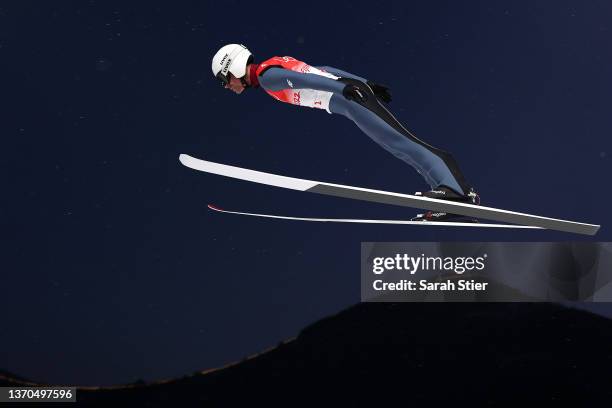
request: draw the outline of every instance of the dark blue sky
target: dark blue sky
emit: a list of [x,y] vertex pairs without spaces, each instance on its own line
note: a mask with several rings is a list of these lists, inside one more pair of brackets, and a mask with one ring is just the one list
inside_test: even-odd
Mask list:
[[[612,5],[605,1],[393,2],[262,3],[222,2],[89,1],[53,3],[16,1],[0,5],[1,204],[2,266],[0,368],[41,381],[81,384],[112,384],[172,377],[234,361],[297,334],[302,327],[359,301],[359,251],[361,241],[516,240],[611,240],[609,175],[612,169],[612,76]],[[329,225],[266,220],[211,213],[207,203],[234,210],[321,217],[408,219],[419,211],[282,190],[194,172],[179,165],[179,153],[289,176],[408,193],[427,188],[414,170],[376,145],[349,120],[317,110],[281,104],[257,89],[238,96],[221,88],[210,72],[210,59],[220,46],[234,42],[245,43],[260,61],[275,55],[289,55],[314,65],[334,66],[391,86],[394,98],[389,109],[421,139],[453,153],[485,205],[603,225],[596,238],[545,231],[485,231],[394,226]]]

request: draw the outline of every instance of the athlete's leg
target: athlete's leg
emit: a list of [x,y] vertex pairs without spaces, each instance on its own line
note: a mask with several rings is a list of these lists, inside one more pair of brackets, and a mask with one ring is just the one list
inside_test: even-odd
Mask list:
[[459,169],[457,164],[450,154],[429,145],[418,139],[402,126],[382,104],[378,102],[373,94],[369,96],[368,101],[365,106],[348,100],[341,95],[335,94],[331,98],[329,107],[331,112],[343,115],[350,119],[365,133],[374,141],[397,157],[409,164],[424,177],[427,183],[434,189],[442,185],[447,187],[462,195],[468,194],[470,188]]

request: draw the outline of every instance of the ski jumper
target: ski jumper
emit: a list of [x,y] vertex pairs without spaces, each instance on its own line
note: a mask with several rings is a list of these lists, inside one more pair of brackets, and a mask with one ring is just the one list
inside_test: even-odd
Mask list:
[[[453,157],[449,153],[436,148],[420,140],[402,125],[377,98],[366,83],[366,79],[335,68],[326,66],[314,67],[288,56],[271,58],[258,65],[251,66],[250,78],[252,87],[260,87],[273,97],[282,102],[326,110],[330,114],[340,114],[350,119],[375,142],[400,159],[409,164],[420,174],[433,189],[443,185],[463,195],[467,194],[470,189]],[[347,81],[357,85],[369,95],[364,104],[346,99],[342,94]],[[337,80],[344,77],[343,82]]]

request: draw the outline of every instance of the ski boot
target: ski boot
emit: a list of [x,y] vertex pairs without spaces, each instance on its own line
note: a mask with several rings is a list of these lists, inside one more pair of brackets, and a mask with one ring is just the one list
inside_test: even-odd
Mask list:
[[[426,192],[416,192],[414,196],[420,196],[430,198],[460,202],[469,204],[480,205],[480,197],[472,187],[466,195],[462,195],[445,186],[442,185],[434,189]],[[479,221],[470,217],[461,215],[442,212],[427,211],[425,214],[419,214],[411,219],[411,221],[430,221],[443,222],[467,222],[478,223]]]

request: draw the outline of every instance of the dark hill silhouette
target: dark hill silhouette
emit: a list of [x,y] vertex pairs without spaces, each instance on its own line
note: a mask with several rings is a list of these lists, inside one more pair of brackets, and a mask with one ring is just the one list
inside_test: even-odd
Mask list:
[[12,373],[8,371],[2,370],[0,370],[0,386],[10,386],[7,384],[11,383],[24,384],[28,382],[29,380]]
[[612,321],[591,313],[546,303],[370,303],[357,305],[305,328],[297,337],[269,351],[224,368],[161,383],[97,389],[79,389],[78,396],[80,404],[91,406],[114,406],[121,402],[133,406],[250,406],[256,403],[287,406],[310,404],[327,405],[333,402],[348,406],[394,402],[394,406],[421,406],[434,404],[517,405],[576,403],[580,406],[609,406],[612,395]]

